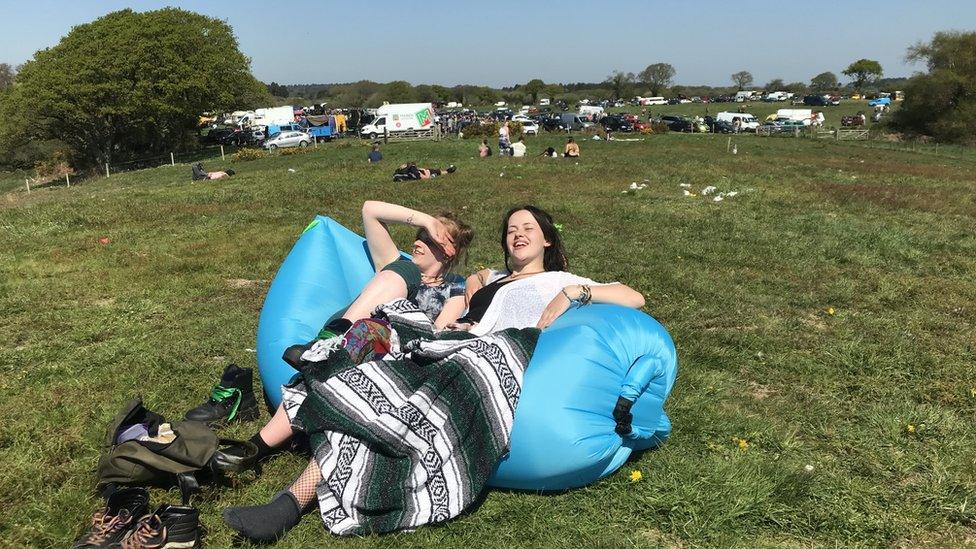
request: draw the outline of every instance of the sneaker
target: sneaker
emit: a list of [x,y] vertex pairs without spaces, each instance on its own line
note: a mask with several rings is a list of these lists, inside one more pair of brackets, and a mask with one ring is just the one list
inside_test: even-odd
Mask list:
[[107,498],[105,507],[94,514],[89,531],[72,546],[73,549],[83,549],[106,548],[119,541],[135,527],[137,519],[148,511],[148,492],[143,488],[119,488],[110,494]]
[[210,424],[226,424],[234,421],[258,419],[259,413],[256,399],[253,390],[253,374],[251,368],[241,368],[234,364],[229,364],[223,373],[220,382],[213,387],[208,401],[188,411],[185,415],[185,419]]
[[128,533],[123,539],[109,546],[112,549],[164,549],[169,546],[167,543],[167,531],[165,526],[158,515],[155,513],[143,517],[139,521],[135,528]]
[[175,506],[163,504],[153,514],[144,516],[139,521],[136,527],[123,539],[111,546],[114,549],[190,549],[198,547],[200,543],[199,528],[199,511],[193,507],[185,506]]
[[452,165],[451,165],[446,169],[447,173],[453,173],[457,170],[456,166]]

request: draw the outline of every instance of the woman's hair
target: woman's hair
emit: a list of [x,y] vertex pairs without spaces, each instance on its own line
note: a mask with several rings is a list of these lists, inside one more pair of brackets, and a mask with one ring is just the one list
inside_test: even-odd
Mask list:
[[510,253],[507,245],[508,221],[514,213],[523,210],[530,212],[538,224],[546,241],[551,245],[545,248],[543,261],[545,271],[565,271],[568,267],[568,261],[565,255],[560,235],[554,223],[551,215],[538,207],[530,205],[526,205],[513,208],[506,213],[502,221],[500,235],[501,246],[504,254],[506,269],[510,269],[508,264]]
[[[466,263],[467,257],[467,251],[474,237],[474,230],[467,224],[462,221],[452,212],[444,211],[433,216],[444,224],[452,239],[455,252],[453,256],[444,261],[444,272],[450,272],[456,266],[463,255]],[[418,230],[416,240],[422,240],[430,246],[439,246],[433,242],[426,230],[422,228]]]

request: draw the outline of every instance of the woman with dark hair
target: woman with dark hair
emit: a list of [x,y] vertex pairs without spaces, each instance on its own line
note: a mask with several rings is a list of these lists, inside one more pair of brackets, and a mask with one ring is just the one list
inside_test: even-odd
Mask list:
[[484,269],[467,279],[466,292],[469,302],[469,312],[456,322],[448,325],[449,329],[466,330],[477,335],[487,334],[508,328],[521,328],[533,326],[544,329],[572,305],[582,306],[592,302],[617,304],[635,308],[643,307],[644,299],[640,293],[620,283],[602,284],[566,271],[568,263],[557,227],[548,213],[534,206],[529,205],[514,208],[505,215],[501,228],[500,241],[504,257],[505,270]]

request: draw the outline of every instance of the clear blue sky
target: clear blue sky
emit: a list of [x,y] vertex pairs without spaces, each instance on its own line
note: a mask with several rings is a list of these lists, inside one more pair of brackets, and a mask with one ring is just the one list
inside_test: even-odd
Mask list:
[[20,1],[0,0],[0,61],[18,65],[30,58],[36,50],[55,45],[72,27],[126,6],[141,11],[172,5],[224,19],[233,27],[244,53],[253,59],[252,70],[258,79],[288,84],[402,79],[415,83],[510,85],[538,77],[548,82],[600,82],[614,69],[637,72],[652,62],[668,62],[676,67],[678,84],[731,85],[729,74],[748,69],[760,85],[774,78],[805,82],[822,71],[840,72],[853,60],[863,57],[879,60],[888,76],[907,76],[918,68],[903,63],[906,47],[941,30],[976,30],[976,0],[858,0],[780,1],[726,0],[512,1],[380,0],[368,2],[215,0],[190,2],[49,0]]

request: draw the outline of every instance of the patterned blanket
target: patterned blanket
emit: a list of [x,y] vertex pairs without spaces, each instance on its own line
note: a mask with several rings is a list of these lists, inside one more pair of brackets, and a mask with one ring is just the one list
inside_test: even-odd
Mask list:
[[539,333],[537,329],[511,329],[480,337],[463,332],[434,332],[428,317],[409,301],[400,300],[378,307],[376,316],[387,319],[392,329],[390,354],[383,359],[356,365],[342,345],[331,345],[326,353],[319,347],[319,360],[302,369],[302,381],[284,388],[284,402],[293,426],[308,433],[323,477],[317,491],[322,519],[332,534],[359,535],[407,529],[455,518],[478,498],[501,458],[507,453],[513,417],[520,393],[523,374],[534,350]]

